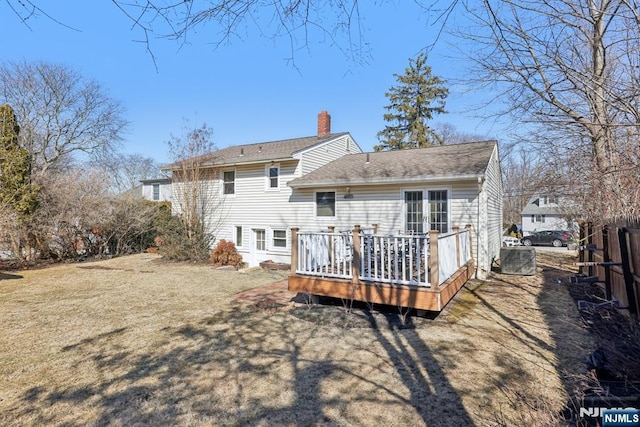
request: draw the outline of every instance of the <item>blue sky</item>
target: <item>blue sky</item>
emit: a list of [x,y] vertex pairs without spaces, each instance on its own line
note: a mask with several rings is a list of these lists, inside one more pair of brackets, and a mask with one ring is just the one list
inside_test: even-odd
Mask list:
[[[0,34],[4,40],[0,52],[0,60],[43,60],[65,64],[100,82],[109,94],[122,102],[131,125],[123,143],[123,151],[130,153],[140,153],[163,163],[168,161],[166,143],[171,133],[180,134],[185,118],[194,127],[206,122],[214,131],[215,144],[220,148],[238,144],[269,141],[316,134],[317,113],[325,109],[332,115],[332,132],[349,131],[364,150],[371,150],[377,142],[376,133],[386,125],[382,118],[387,100],[384,94],[395,82],[393,73],[402,74],[410,59],[434,40],[438,27],[429,24],[428,17],[417,10],[412,2],[393,2],[383,5],[361,4],[364,32],[371,56],[366,64],[351,63],[335,46],[314,40],[308,49],[295,52],[296,69],[286,59],[292,55],[286,38],[273,40],[262,36],[253,28],[249,28],[230,44],[214,48],[216,27],[207,26],[190,35],[188,44],[181,46],[175,41],[153,38],[150,44],[156,59],[157,70],[144,45],[135,41],[141,39],[140,32],[131,29],[131,22],[109,1],[59,0],[49,9],[45,0],[39,3],[50,15],[79,31],[71,30],[42,16],[29,19],[29,29],[4,5],[0,11]],[[464,91],[464,83],[457,80],[469,72],[464,61],[453,58],[445,36],[428,55],[434,74],[449,80],[450,95],[447,101],[448,114],[439,116],[436,120],[453,124],[461,131],[495,137],[496,129],[467,111],[479,98]]]

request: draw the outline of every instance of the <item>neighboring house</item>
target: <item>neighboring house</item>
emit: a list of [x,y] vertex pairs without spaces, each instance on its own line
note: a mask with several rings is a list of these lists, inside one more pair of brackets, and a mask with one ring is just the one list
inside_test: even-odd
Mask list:
[[[330,115],[323,111],[318,117],[318,134],[310,137],[229,147],[209,154],[202,164],[211,169],[210,178],[211,193],[219,198],[221,209],[206,219],[216,238],[234,241],[247,264],[254,266],[265,260],[289,263],[291,258],[291,229],[318,231],[332,226],[341,231],[352,229],[357,224],[367,228],[377,224],[378,233],[424,233],[433,228],[447,234],[455,226],[464,227],[469,223],[473,230],[473,249],[481,275],[490,271],[492,260],[498,257],[501,245],[502,215],[502,185],[496,141],[492,141],[388,152],[363,153],[349,133],[330,133]],[[168,165],[163,169],[170,170],[177,165]]]
[[490,271],[492,260],[498,258],[501,246],[503,188],[496,141],[489,141],[415,149],[346,155],[288,183],[294,190],[290,208],[298,220],[289,225],[302,229],[317,229],[335,226],[337,230],[349,230],[356,224],[366,227],[376,224],[378,234],[421,234],[435,229],[443,233],[451,232],[454,225],[463,228],[469,223],[472,227],[472,248],[481,277]]
[[533,196],[522,211],[522,230],[524,235],[537,231],[548,230],[564,230],[573,231],[577,230],[577,222],[570,219],[570,214],[573,203],[566,198],[554,195],[542,195]]
[[157,178],[151,179],[141,180],[142,185],[141,187],[142,197],[147,200],[163,202],[171,202],[172,198],[172,182],[171,178]]

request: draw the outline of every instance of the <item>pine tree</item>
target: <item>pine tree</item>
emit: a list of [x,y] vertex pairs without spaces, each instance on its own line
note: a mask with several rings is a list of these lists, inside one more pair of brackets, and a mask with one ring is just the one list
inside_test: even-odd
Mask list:
[[389,98],[390,104],[384,108],[389,112],[384,114],[384,121],[392,123],[376,134],[381,144],[374,146],[376,151],[426,147],[444,143],[441,138],[427,125],[427,121],[433,118],[435,114],[445,113],[445,101],[449,91],[444,85],[445,81],[438,77],[431,74],[431,67],[426,64],[427,56],[422,52],[414,59],[410,59],[404,75],[394,74],[398,82],[398,86],[392,86],[385,96]]
[[0,105],[0,205],[15,213],[19,222],[24,223],[34,212],[37,207],[39,188],[31,183],[31,157],[28,151],[19,145],[18,137],[19,129],[13,109],[8,105]]

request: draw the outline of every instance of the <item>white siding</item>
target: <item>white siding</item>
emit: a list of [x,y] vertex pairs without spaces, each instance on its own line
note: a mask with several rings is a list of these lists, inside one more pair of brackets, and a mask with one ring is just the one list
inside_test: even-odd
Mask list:
[[[404,207],[404,190],[429,190],[448,189],[450,201],[450,226],[464,227],[471,223],[473,231],[477,222],[478,200],[477,183],[473,181],[455,183],[447,182],[418,185],[359,186],[350,188],[352,198],[345,198],[346,187],[292,190],[286,183],[294,177],[297,161],[280,163],[280,191],[265,191],[265,166],[261,164],[240,166],[236,167],[236,194],[219,196],[220,187],[219,182],[208,186],[217,190],[211,193],[216,194],[220,208],[214,216],[207,219],[217,239],[235,241],[236,225],[243,228],[243,242],[238,248],[245,261],[252,265],[268,259],[278,262],[290,262],[290,229],[295,226],[303,230],[321,230],[333,225],[338,230],[351,230],[356,223],[367,228],[377,223],[379,234],[389,234],[403,232],[405,228]],[[315,191],[336,191],[336,216],[331,218],[316,217]],[[252,250],[252,234],[255,229],[265,229],[267,240],[266,251],[258,253]],[[273,230],[287,229],[287,246],[285,250],[273,247]],[[219,217],[222,221],[216,221],[215,217]],[[477,237],[472,233],[474,241]]]
[[306,174],[322,166],[347,154],[361,153],[361,150],[349,135],[346,135],[337,139],[309,150],[302,153],[301,170],[301,174]]
[[478,274],[481,278],[491,271],[491,264],[493,260],[499,258],[501,245],[503,224],[503,189],[501,173],[499,163],[498,149],[496,144],[487,168],[483,185],[482,205],[480,222],[479,226],[480,230],[480,236],[479,247],[480,253],[478,265],[479,270]]
[[[159,189],[160,191],[159,196],[160,196],[158,201],[171,201],[172,187],[171,183],[166,184],[157,184],[161,187]],[[153,184],[143,184],[142,189],[142,195],[144,199],[154,201],[153,196]]]
[[[280,173],[278,190],[266,188],[268,163],[235,166],[235,195],[220,195],[220,184],[212,186],[218,188],[217,198],[219,202],[220,208],[215,214],[209,216],[210,230],[215,235],[216,240],[223,239],[231,241],[236,241],[236,226],[242,227],[242,244],[238,248],[245,261],[253,266],[262,261],[270,259],[278,262],[289,262],[290,256],[289,240],[291,224],[289,225],[290,212],[289,200],[293,191],[287,184],[288,180],[293,180],[298,160],[279,162]],[[251,250],[254,246],[253,232],[257,229],[266,231],[266,251],[258,253]],[[283,249],[273,246],[273,230],[287,229],[287,248]]]
[[556,215],[551,215],[545,214],[544,222],[535,222],[531,220],[532,215],[526,214],[528,215],[522,215],[522,230],[525,235],[535,231],[550,230],[567,230],[572,228],[573,224],[569,224],[567,220],[563,217]]

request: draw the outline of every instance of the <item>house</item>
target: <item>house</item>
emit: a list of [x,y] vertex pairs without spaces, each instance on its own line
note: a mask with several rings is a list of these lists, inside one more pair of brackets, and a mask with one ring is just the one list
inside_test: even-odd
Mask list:
[[171,202],[172,198],[172,180],[168,176],[163,178],[158,178],[141,180],[142,185],[141,188],[141,195],[144,199],[153,201],[164,202]]
[[461,228],[471,224],[474,256],[480,277],[490,272],[492,260],[499,258],[502,224],[502,184],[497,145],[496,141],[487,141],[426,148],[383,152],[348,154],[291,181],[287,184],[294,189],[289,208],[297,220],[289,224],[304,230],[316,230],[331,226],[338,230],[350,230],[356,224],[366,227],[375,227],[378,235],[426,234],[429,230],[437,230],[443,234],[450,233],[456,226]]
[[563,230],[576,231],[578,227],[577,221],[573,220],[571,214],[575,205],[572,201],[565,197],[556,195],[539,194],[530,199],[522,212],[522,229],[524,236],[536,231],[549,230]]
[[[440,310],[476,268],[480,278],[488,273],[501,248],[502,212],[502,182],[496,140],[399,151],[364,153],[348,132],[331,133],[329,114],[324,110],[318,116],[318,131],[316,135],[293,139],[228,147],[199,158],[199,166],[206,169],[203,194],[210,196],[215,206],[206,213],[204,222],[217,239],[233,240],[246,263],[253,267],[266,260],[295,264],[305,256],[300,265],[292,265],[292,272],[326,276],[329,263],[337,269],[332,273],[339,280],[386,280],[392,277],[382,277],[393,265],[404,268],[401,278],[397,273],[392,282],[401,286],[431,288],[439,293],[422,306]],[[180,212],[180,203],[175,199],[182,185],[179,181],[180,167],[174,163],[164,168],[173,171],[174,211]],[[370,266],[354,264],[354,257],[372,255]],[[391,260],[390,255],[408,250],[405,261]],[[370,238],[351,231],[359,226]],[[455,281],[455,287],[447,288],[448,279]],[[309,282],[301,278],[302,287]],[[441,255],[437,262],[439,243]]]

